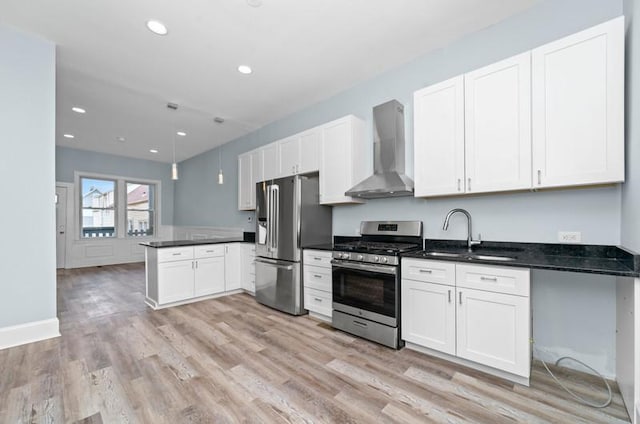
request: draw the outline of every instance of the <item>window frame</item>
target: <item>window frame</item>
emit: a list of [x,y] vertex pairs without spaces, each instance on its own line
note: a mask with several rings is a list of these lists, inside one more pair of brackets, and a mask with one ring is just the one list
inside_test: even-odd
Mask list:
[[[79,227],[78,236],[81,240],[100,239],[104,240],[107,239],[113,239],[118,238],[119,234],[118,227],[118,209],[119,205],[118,192],[118,183],[117,179],[105,177],[101,177],[85,175],[80,175],[78,179],[79,208],[76,209],[79,214]],[[113,182],[114,192],[114,204],[112,208],[95,208],[93,207],[85,208],[83,204],[82,181],[85,179],[89,179]],[[84,230],[83,221],[84,216],[83,213],[85,209],[98,210],[104,211],[107,210],[113,210],[114,216],[114,235],[111,237],[84,237],[83,234]]]
[[[123,179],[124,197],[124,217],[125,227],[124,237],[134,239],[140,239],[156,237],[158,229],[158,223],[157,219],[158,215],[158,184],[140,180],[140,179],[130,179]],[[129,184],[145,185],[153,188],[153,205],[149,202],[150,209],[129,209],[127,195],[128,197],[127,186]],[[149,212],[149,220],[147,223],[147,229],[149,226],[149,221],[153,222],[154,222],[153,230],[153,234],[149,235],[137,236],[129,234],[129,212],[134,210]]]
[[[161,222],[162,190],[162,181],[135,177],[78,171],[74,171],[75,202],[74,213],[79,214],[76,220],[75,236],[74,239],[80,242],[94,242],[99,241],[104,242],[110,240],[151,240],[159,238]],[[82,237],[82,194],[81,179],[84,178],[115,181],[115,197],[114,201],[115,213],[115,237]],[[126,182],[135,183],[155,186],[155,223],[154,234],[150,236],[128,236],[128,230],[126,216]]]

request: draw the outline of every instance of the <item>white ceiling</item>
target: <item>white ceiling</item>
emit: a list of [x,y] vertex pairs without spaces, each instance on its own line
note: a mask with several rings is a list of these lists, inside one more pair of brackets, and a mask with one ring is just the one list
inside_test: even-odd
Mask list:
[[[109,0],[0,0],[0,23],[40,35],[58,44],[57,83],[57,144],[139,158],[171,162],[174,127],[189,134],[177,140],[178,161],[208,150],[307,106],[311,105],[463,36],[495,23],[532,5],[536,0],[266,0],[260,8],[250,7],[245,0],[131,0],[124,2]],[[149,19],[158,19],[167,25],[170,34],[163,37],[152,34],[144,24]],[[236,71],[239,64],[252,65],[253,75],[243,75]],[[87,114],[79,115],[71,111],[72,104],[86,108]],[[176,113],[165,108],[168,101],[181,105]],[[215,115],[227,119],[222,125],[212,122]],[[63,139],[64,132],[76,135],[74,140]],[[116,141],[117,137],[125,137],[125,143]],[[152,148],[160,150],[158,154],[149,153]]]

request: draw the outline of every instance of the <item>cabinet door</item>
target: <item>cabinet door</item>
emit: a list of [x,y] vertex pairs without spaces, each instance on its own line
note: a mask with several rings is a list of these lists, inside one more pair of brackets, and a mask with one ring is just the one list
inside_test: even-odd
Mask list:
[[320,133],[319,128],[314,128],[299,135],[300,149],[300,165],[297,173],[301,174],[306,173],[315,172],[319,170]]
[[251,293],[255,293],[255,245],[245,244],[241,244],[241,288]]
[[532,54],[533,102],[533,187],[547,187],[617,182],[624,181],[624,18],[621,17],[535,49]]
[[277,143],[271,143],[261,149],[262,160],[263,174],[263,180],[270,180],[278,178],[278,154]]
[[464,87],[464,79],[462,75],[449,80],[427,87],[414,93],[414,150],[415,196],[432,196],[464,193]]
[[255,209],[255,205],[252,205],[252,194],[253,179],[252,174],[252,157],[250,153],[246,153],[238,156],[238,210],[251,210]]
[[251,199],[250,205],[252,210],[255,210],[256,206],[256,183],[264,181],[262,156],[261,151],[257,150],[251,152],[252,172]]
[[465,75],[465,159],[466,193],[499,191],[531,188],[531,53],[527,52],[480,69]]
[[300,144],[298,136],[293,136],[278,142],[278,173],[279,177],[284,177],[297,174],[300,162]]
[[346,197],[344,193],[360,181],[354,181],[353,162],[364,160],[360,157],[353,158],[353,143],[362,143],[359,139],[362,135],[354,129],[352,119],[344,118],[325,125],[321,127],[321,145],[320,182],[320,204],[359,203],[363,200]]
[[224,261],[225,269],[224,273],[225,287],[225,291],[229,291],[239,289],[241,288],[241,260],[240,245],[237,243],[225,244],[225,252]]
[[529,298],[462,288],[458,288],[457,295],[457,356],[521,376],[528,377],[530,369],[530,311]]
[[194,260],[183,261],[167,262],[158,264],[158,304],[164,304],[179,301],[194,297]]
[[224,257],[213,257],[209,258],[196,259],[195,263],[195,277],[194,281],[195,293],[195,297],[225,292],[225,261]]
[[402,279],[402,304],[401,310],[402,318],[402,339],[421,346],[434,349],[452,355],[456,355],[456,320],[455,287],[451,286],[421,282]]

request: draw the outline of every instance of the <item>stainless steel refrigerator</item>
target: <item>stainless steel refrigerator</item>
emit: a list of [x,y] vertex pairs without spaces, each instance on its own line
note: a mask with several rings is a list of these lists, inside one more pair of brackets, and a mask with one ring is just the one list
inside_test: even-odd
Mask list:
[[256,191],[256,300],[260,303],[290,314],[297,315],[306,313],[303,303],[303,281],[301,261],[302,255],[302,247],[332,242],[332,207],[319,205],[319,179],[317,174],[308,176],[292,176],[258,183]]

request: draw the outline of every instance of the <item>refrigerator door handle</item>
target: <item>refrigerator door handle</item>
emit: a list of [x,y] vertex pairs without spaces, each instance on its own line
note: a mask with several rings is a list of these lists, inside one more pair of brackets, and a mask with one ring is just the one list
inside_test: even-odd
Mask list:
[[267,251],[271,252],[272,238],[272,215],[271,192],[271,186],[267,184],[266,189],[266,201],[267,215],[266,228],[267,234],[266,243]]
[[279,224],[280,206],[279,201],[280,199],[279,186],[274,184],[272,187],[273,199],[273,213],[272,222],[273,234],[272,245],[275,251],[278,249],[279,241]]
[[289,271],[293,269],[293,265],[290,265],[282,264],[275,260],[271,260],[263,258],[257,258],[256,257],[255,262],[260,263],[267,265],[273,266],[277,268],[281,268]]

